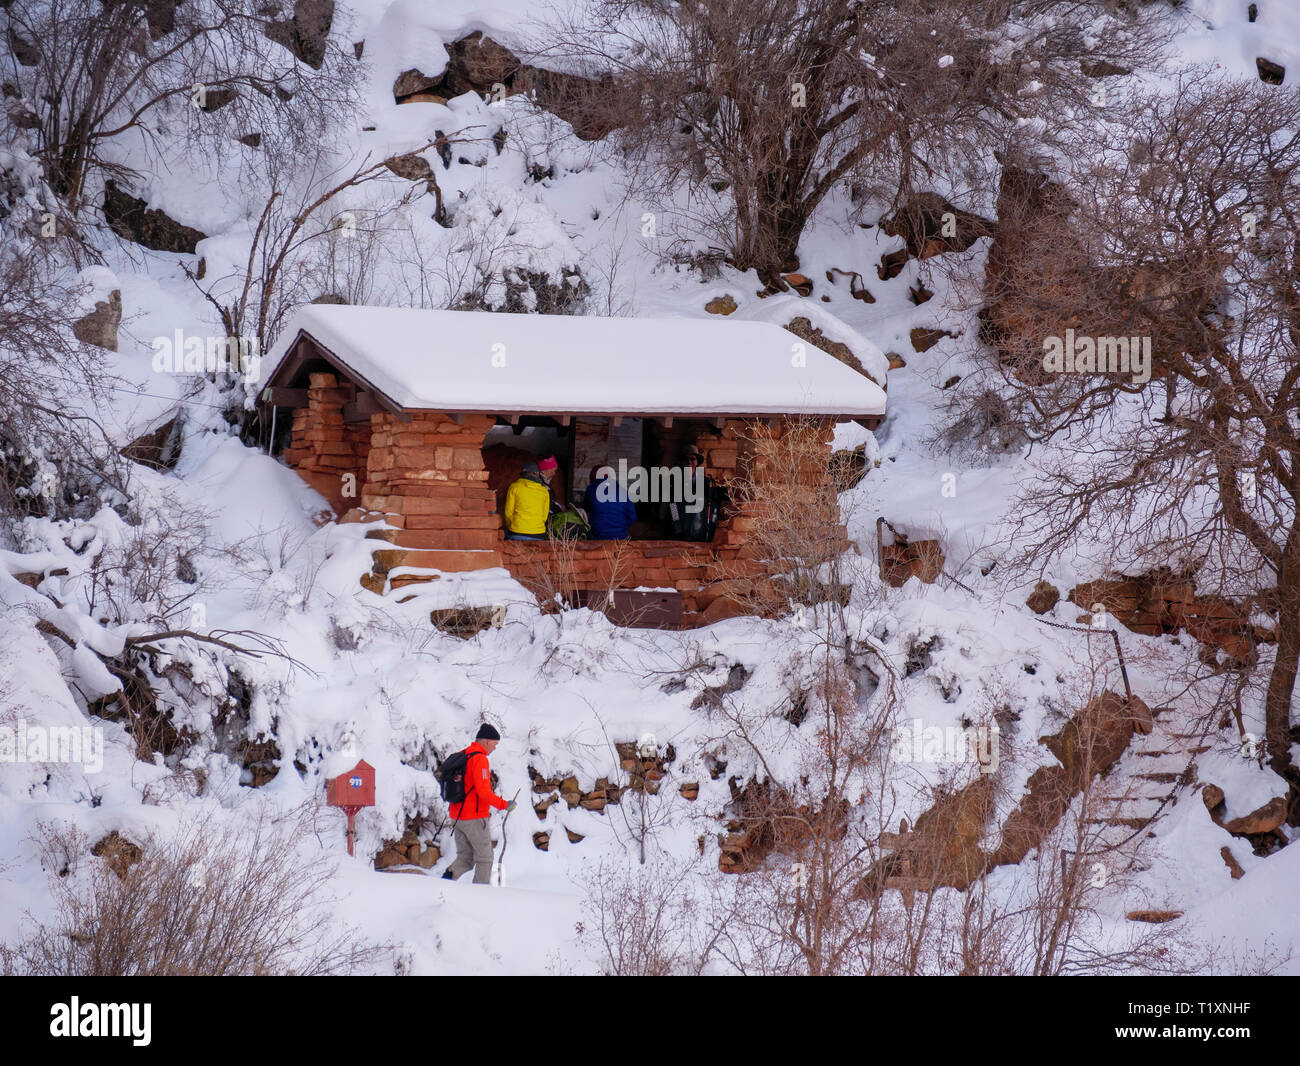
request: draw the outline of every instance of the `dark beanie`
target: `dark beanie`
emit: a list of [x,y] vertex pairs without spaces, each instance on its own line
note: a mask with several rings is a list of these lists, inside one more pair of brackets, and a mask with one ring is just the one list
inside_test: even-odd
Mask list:
[[475,738],[477,740],[489,740],[498,741],[501,739],[498,730],[491,725],[485,723],[479,729]]

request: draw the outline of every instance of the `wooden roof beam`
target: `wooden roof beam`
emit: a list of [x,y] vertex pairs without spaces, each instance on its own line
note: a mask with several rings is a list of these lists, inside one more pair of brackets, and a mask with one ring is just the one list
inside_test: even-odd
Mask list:
[[295,408],[306,407],[308,403],[308,390],[305,388],[269,387],[264,388],[259,397],[259,401],[270,406]]
[[345,423],[354,423],[368,421],[371,415],[385,412],[385,408],[378,400],[373,393],[362,391],[356,395],[355,401],[343,404],[343,417]]

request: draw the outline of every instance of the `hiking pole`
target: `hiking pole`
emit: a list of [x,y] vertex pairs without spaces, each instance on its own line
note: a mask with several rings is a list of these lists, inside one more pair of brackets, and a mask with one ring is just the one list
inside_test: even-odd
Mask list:
[[[508,809],[502,823],[502,849],[498,859],[497,874],[497,883],[498,887],[503,887],[503,876],[504,856],[507,844],[507,834],[506,829],[510,811]],[[512,800],[512,804],[516,802],[520,790],[517,790]]]

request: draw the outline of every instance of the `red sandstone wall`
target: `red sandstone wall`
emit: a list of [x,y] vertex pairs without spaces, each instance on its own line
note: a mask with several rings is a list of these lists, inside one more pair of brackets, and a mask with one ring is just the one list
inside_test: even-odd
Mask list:
[[482,440],[495,419],[487,415],[466,415],[460,425],[442,414],[415,412],[407,423],[394,415],[382,414],[371,417],[372,436],[361,506],[402,516],[405,535],[400,541],[401,546],[414,549],[497,550],[503,538],[502,524],[481,455]]
[[343,405],[350,396],[350,390],[339,386],[334,373],[310,374],[307,407],[294,410],[290,444],[282,457],[314,488],[328,499],[339,516],[357,501],[343,496],[345,474],[355,475],[354,493],[359,492],[364,481],[370,445],[371,428],[368,423],[344,424]]
[[[438,413],[414,413],[407,423],[389,414],[375,415],[361,507],[387,513],[390,528],[369,534],[390,541],[394,548],[376,551],[374,573],[362,579],[368,588],[382,593],[389,571],[402,566],[457,571],[503,566],[540,597],[591,589],[675,588],[682,595],[683,621],[688,625],[712,622],[741,612],[741,606],[727,595],[741,581],[765,580],[767,569],[749,537],[757,522],[773,520],[762,500],[730,508],[735,512],[720,523],[713,543],[653,541],[551,543],[506,541],[480,449],[493,420],[490,416],[466,416],[461,425]],[[763,444],[781,440],[782,426],[769,429],[730,419],[720,431],[691,435],[706,456],[708,474],[730,489],[737,478],[753,478],[782,490],[824,476],[830,452],[828,427],[824,457],[796,470],[772,459],[773,450]],[[424,580],[418,576],[398,576],[391,586]],[[678,444],[671,435],[664,438],[665,447]]]

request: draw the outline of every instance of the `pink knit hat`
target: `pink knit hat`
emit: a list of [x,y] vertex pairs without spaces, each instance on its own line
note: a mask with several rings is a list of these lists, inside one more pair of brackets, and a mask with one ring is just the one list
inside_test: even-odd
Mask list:
[[558,461],[552,456],[548,456],[539,460],[538,467],[541,472],[544,472],[558,469]]

